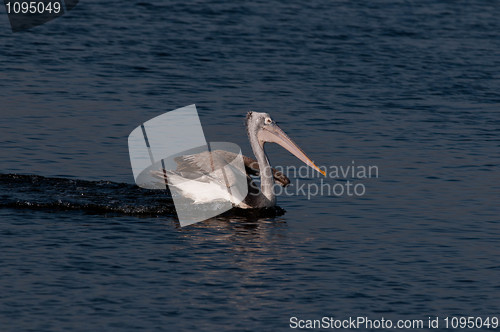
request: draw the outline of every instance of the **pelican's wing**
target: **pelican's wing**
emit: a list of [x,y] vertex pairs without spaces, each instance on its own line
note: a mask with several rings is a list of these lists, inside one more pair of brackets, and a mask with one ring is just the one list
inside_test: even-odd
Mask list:
[[220,168],[224,167],[236,158],[237,154],[230,152],[219,150],[212,151],[205,151],[200,153],[175,157],[174,160],[177,164],[176,172],[184,172],[201,173],[206,174],[211,173]]
[[182,195],[183,197],[191,199],[195,204],[202,203],[208,203],[220,200],[229,201],[235,204],[238,203],[230,193],[225,185],[221,183],[219,178],[208,175],[202,175],[195,179],[188,179],[185,174],[174,171],[152,171],[152,175],[166,184],[168,184],[170,188],[175,188],[175,192]]
[[[206,151],[195,154],[178,156],[178,157],[173,158],[177,165],[175,172],[180,175],[188,179],[195,179],[202,178],[207,180],[205,181],[216,181],[223,183],[222,179],[217,179],[216,173],[213,172],[231,163],[238,155],[232,152],[221,150],[214,150],[210,152]],[[247,175],[259,176],[260,168],[257,160],[243,155],[243,161]],[[273,168],[272,169],[274,179],[282,186],[286,187],[290,182],[289,178],[282,173]],[[162,174],[157,174],[158,178],[163,178]]]
[[229,172],[234,172],[234,170],[228,167],[233,160],[237,157],[237,154],[217,150],[215,151],[205,151],[200,153],[180,156],[173,158],[177,165],[175,172],[188,179],[196,179],[201,177],[206,178],[219,183],[229,185],[233,185],[233,181],[235,181],[235,177],[229,175],[229,179],[226,173]]
[[175,187],[178,192],[184,197],[192,199],[196,203],[205,203],[218,200],[229,201],[234,204],[237,204],[243,200],[247,193],[247,182],[241,183],[241,180],[248,177],[243,166],[239,167],[236,159],[240,155],[220,150],[210,151],[205,151],[200,153],[180,156],[175,157],[174,160],[177,165],[176,170],[161,170],[152,172],[153,176],[163,181],[170,186]]
[[185,177],[192,179],[203,176],[207,176],[212,180],[229,187],[236,185],[241,176],[248,176],[243,169],[239,169],[238,164],[233,161],[239,156],[238,154],[222,150],[214,150],[212,151],[205,151],[200,153],[175,157],[174,160],[177,165],[175,172],[179,174],[188,175]]
[[[221,150],[215,150],[211,152],[206,151],[198,154],[181,156],[174,159],[178,165],[177,170],[180,171],[199,171],[204,173],[211,172],[215,169],[220,168],[221,164],[226,165],[232,162],[237,156],[237,154],[232,152]],[[243,155],[243,160],[247,175],[259,176],[260,168],[257,160]],[[272,168],[273,177],[281,186],[286,187],[290,182],[289,178],[279,171],[274,168]]]
[[223,161],[217,155],[213,156],[210,152],[206,151],[201,153],[177,156],[174,159],[177,165],[175,170],[151,171],[152,175],[156,178],[161,180],[168,184],[173,185],[168,179],[169,176],[173,176],[177,179],[194,180],[200,182],[205,182],[222,183],[214,172],[217,168],[224,167]]
[[218,179],[206,174],[186,172],[168,171],[156,170],[158,171],[151,171],[152,176],[157,179],[161,180],[161,182],[166,184],[171,185],[173,184],[167,180],[169,176],[174,176],[179,179],[180,178],[187,180],[194,180],[200,182],[208,182],[206,183],[214,182],[218,182]]

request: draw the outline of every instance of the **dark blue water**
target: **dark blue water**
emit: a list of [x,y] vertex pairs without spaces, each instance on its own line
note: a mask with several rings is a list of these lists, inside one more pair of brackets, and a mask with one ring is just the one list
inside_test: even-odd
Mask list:
[[[291,315],[304,319],[363,317],[426,320],[430,316],[500,316],[500,170],[500,5],[495,1],[380,1],[373,3],[341,1],[257,1],[247,2],[105,1],[87,0],[60,18],[25,32],[11,33],[6,14],[0,22],[0,198],[0,325],[2,331],[189,330],[287,330]],[[252,155],[244,129],[244,116],[250,110],[269,112],[282,128],[320,165],[377,165],[380,177],[360,180],[367,188],[362,197],[282,195],[278,203],[287,213],[276,217],[224,216],[180,229],[167,196],[137,189],[133,184],[126,137],[139,124],[161,113],[196,103],[208,141],[230,141],[239,144],[246,155]],[[266,148],[273,165],[301,165],[278,146]],[[313,184],[321,181],[316,177],[299,179],[300,183]],[[326,184],[344,183],[345,179],[326,178]]]

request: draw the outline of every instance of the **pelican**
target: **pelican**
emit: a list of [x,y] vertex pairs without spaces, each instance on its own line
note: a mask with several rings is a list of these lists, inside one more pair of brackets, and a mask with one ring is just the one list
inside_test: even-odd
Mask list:
[[[153,175],[165,181],[170,186],[174,186],[183,196],[192,199],[195,204],[208,203],[220,199],[233,202],[233,207],[245,209],[258,209],[274,207],[276,203],[276,197],[273,189],[275,181],[282,186],[286,186],[291,182],[284,174],[271,167],[264,149],[264,143],[275,143],[280,145],[310,167],[325,175],[325,172],[315,165],[296,143],[278,126],[268,113],[252,112],[247,112],[246,121],[246,129],[252,149],[257,160],[243,156],[248,188],[248,193],[243,200],[235,201],[227,189],[228,175],[223,172],[213,172],[214,168],[219,169],[221,165],[225,165],[235,158],[236,154],[232,152],[221,150],[205,151],[201,153],[179,156],[174,159],[178,168],[174,171],[155,171]],[[260,188],[256,185],[251,176],[260,176]],[[234,182],[234,178],[229,175],[229,180]],[[195,181],[185,181],[185,179],[192,179]]]

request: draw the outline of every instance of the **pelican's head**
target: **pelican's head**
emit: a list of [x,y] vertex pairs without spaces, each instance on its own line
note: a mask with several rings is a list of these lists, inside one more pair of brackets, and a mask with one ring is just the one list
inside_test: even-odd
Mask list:
[[276,143],[280,145],[306,164],[326,176],[325,172],[315,165],[295,142],[289,138],[287,134],[282,130],[270,116],[268,113],[252,112],[247,112],[246,125],[248,134],[251,141],[256,140],[262,149],[265,142]]

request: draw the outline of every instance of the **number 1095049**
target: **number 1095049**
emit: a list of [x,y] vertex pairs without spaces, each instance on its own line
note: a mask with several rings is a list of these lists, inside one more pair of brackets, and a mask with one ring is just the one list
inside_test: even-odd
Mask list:
[[61,12],[62,8],[61,3],[56,1],[52,2],[46,2],[30,1],[18,2],[20,1],[10,2],[10,1],[5,3],[6,8],[8,14],[42,14],[46,13],[53,14],[51,13],[57,14]]

